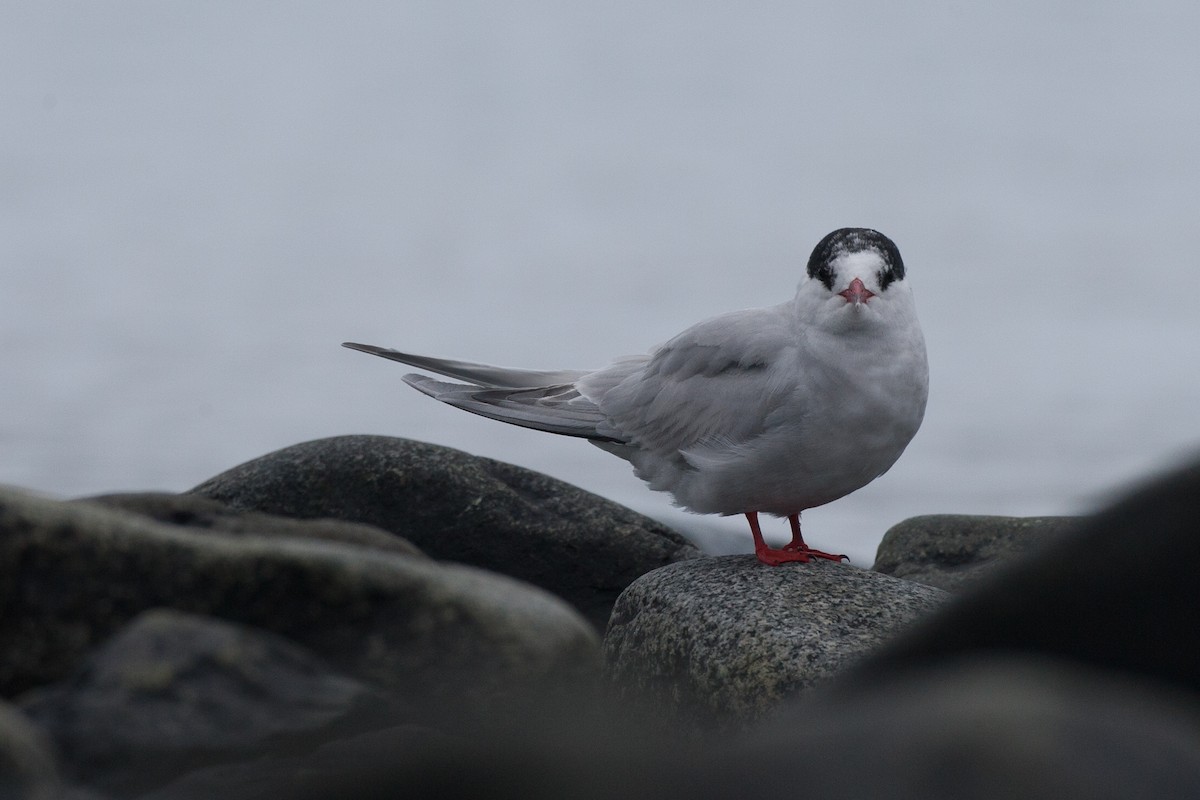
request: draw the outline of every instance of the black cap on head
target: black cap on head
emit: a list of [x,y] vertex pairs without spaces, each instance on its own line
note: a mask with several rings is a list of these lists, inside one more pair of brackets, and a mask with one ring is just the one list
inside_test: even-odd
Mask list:
[[878,275],[880,292],[885,290],[893,281],[903,279],[906,272],[898,248],[888,237],[872,229],[862,228],[842,228],[829,233],[815,247],[808,262],[807,275],[820,281],[832,292],[834,278],[832,262],[841,255],[868,250],[874,250],[879,253],[885,265]]

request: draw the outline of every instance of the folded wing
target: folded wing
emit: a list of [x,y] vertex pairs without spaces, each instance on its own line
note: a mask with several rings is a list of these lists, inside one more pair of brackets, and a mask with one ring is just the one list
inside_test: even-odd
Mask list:
[[720,316],[691,328],[659,348],[639,370],[599,392],[594,385],[606,371],[590,374],[579,381],[580,388],[592,397],[621,439],[664,458],[682,457],[690,463],[699,458],[731,457],[777,422],[780,409],[788,407],[796,386],[794,346],[781,332],[787,329],[773,309],[759,309]]

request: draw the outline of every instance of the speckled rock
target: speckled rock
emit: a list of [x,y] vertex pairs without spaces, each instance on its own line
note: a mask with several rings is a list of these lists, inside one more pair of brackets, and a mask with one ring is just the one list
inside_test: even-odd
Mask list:
[[777,707],[782,701],[839,672],[895,634],[908,623],[938,608],[948,596],[941,590],[844,565],[823,561],[766,568],[752,556],[729,556],[680,563],[654,571],[632,584],[618,601],[603,644],[608,674],[624,694],[640,697],[672,714],[704,725],[756,719]]
[[199,485],[192,492],[242,508],[301,518],[328,517],[370,524],[404,537],[435,558],[467,563],[524,580],[563,597],[602,631],[618,594],[639,575],[666,564],[703,555],[680,535],[657,522],[576,487],[532,471],[447,448],[404,439],[379,436],[341,436],[294,445],[237,466]]
[[0,489],[0,692],[6,696],[68,677],[88,651],[142,611],[161,606],[258,627],[288,638],[314,652],[350,676],[445,709],[474,707],[494,697],[568,676],[591,674],[598,664],[598,640],[592,627],[563,601],[533,586],[474,568],[339,543],[193,531],[89,503],[55,501],[9,489]]
[[975,583],[983,576],[1008,560],[1043,546],[1067,533],[1079,524],[1078,517],[1019,517],[964,515],[927,515],[907,519],[888,530],[879,546],[873,570],[948,590],[957,591]]
[[145,790],[206,763],[247,758],[310,741],[327,739],[346,727],[359,728],[390,715],[387,698],[358,681],[337,673],[313,654],[287,640],[260,630],[162,608],[142,613],[89,656],[68,682],[26,694],[19,703],[23,711],[50,735],[62,757],[63,770],[75,781],[122,796]]
[[213,499],[193,494],[145,492],[112,494],[83,498],[76,502],[87,502],[143,515],[163,523],[185,527],[194,532],[210,531],[218,533],[276,538],[282,537],[308,539],[353,545],[394,553],[417,556],[422,555],[420,549],[401,537],[373,526],[328,518],[300,519],[237,509]]
[[4,800],[58,800],[62,787],[47,737],[25,716],[9,704],[0,701],[0,797]]

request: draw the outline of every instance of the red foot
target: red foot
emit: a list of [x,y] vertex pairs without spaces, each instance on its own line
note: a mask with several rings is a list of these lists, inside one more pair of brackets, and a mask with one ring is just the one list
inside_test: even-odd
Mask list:
[[[799,554],[814,558],[819,558],[839,562],[843,560],[848,560],[848,556],[843,554],[834,554],[809,548],[805,545],[792,542],[781,549],[788,552]],[[805,557],[804,561],[810,560]]]
[[809,548],[804,542],[800,532],[798,514],[789,516],[793,533],[793,541],[779,549],[769,548],[762,537],[756,513],[750,512],[745,514],[750,526],[755,545],[756,557],[764,564],[775,566],[792,562],[807,563],[814,557],[838,562],[849,559],[847,555],[833,554]]
[[756,549],[756,555],[759,561],[770,566],[778,566],[787,563],[795,562],[806,563],[810,561],[810,553],[802,551],[791,551],[783,549],[762,548],[764,549]]

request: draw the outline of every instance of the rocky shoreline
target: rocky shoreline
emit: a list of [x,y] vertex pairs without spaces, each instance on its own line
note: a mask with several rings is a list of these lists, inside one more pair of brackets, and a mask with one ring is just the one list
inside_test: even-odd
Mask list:
[[1200,797],[1200,636],[1191,574],[1200,559],[1200,464],[1161,478],[1093,517],[1027,519],[946,515],[908,519],[887,532],[872,571],[823,561],[767,569],[750,556],[706,556],[669,528],[562,482],[512,466],[424,443],[378,436],[347,436],[297,444],[234,468],[183,494],[127,494],[63,501],[0,487],[0,799],[104,800],[108,798],[449,797],[1054,797]]

